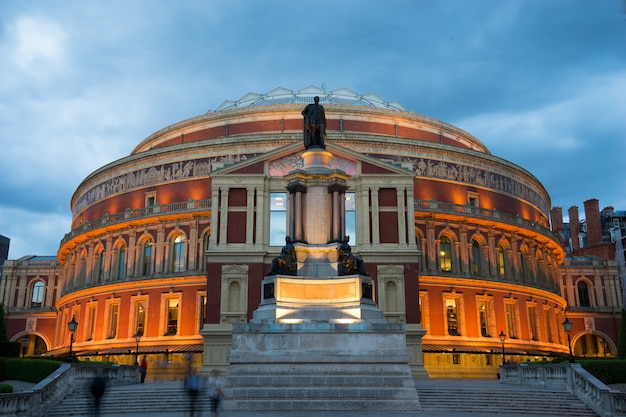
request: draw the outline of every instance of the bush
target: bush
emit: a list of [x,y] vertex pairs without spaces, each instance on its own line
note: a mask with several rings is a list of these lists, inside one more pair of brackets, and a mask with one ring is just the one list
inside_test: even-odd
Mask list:
[[582,367],[605,384],[611,384],[626,383],[626,360],[620,359],[599,359],[597,360],[586,360],[580,361]]
[[5,374],[3,379],[17,380],[34,383],[38,383],[60,367],[63,362],[47,359],[14,358],[13,358],[9,358],[5,360]]
[[1,384],[0,382],[0,394],[9,393],[13,393],[13,388],[11,385],[5,384]]
[[0,341],[0,357],[19,357],[21,348],[21,342]]

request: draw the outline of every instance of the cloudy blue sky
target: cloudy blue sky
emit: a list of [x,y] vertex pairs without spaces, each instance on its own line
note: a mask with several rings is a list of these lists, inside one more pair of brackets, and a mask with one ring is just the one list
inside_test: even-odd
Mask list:
[[480,139],[494,154],[522,166],[542,181],[552,198],[552,206],[583,208],[583,201],[597,197],[601,205],[626,210],[624,163],[626,154],[626,8],[623,0],[473,0],[295,1],[213,0],[145,1],[1,0],[0,9],[0,234],[11,238],[10,260],[31,254],[55,255],[59,242],[70,226],[70,198],[81,180],[101,166],[129,154],[135,145],[148,135],[172,123],[216,109],[224,100],[237,100],[248,92],[264,93],[280,86],[293,90],[324,85],[329,90],[346,87],[360,94],[375,93],[387,101],[399,101],[405,109],[459,126]]

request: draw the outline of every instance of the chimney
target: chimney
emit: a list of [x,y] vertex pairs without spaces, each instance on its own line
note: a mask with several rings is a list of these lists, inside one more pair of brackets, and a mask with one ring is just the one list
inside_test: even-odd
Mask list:
[[579,249],[580,220],[579,219],[578,206],[571,206],[568,211],[570,226],[570,230],[571,250],[573,251]]
[[602,225],[600,215],[599,204],[599,200],[595,199],[590,199],[584,202],[585,209],[585,213],[587,228],[587,237],[588,245],[594,245],[602,243]]
[[553,207],[551,211],[551,229],[554,233],[562,235],[564,229],[562,209],[561,207]]

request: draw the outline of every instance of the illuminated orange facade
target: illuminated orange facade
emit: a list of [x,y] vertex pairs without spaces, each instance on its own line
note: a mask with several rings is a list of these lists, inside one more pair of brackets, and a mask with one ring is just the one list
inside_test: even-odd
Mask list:
[[265,95],[249,94],[237,102],[226,102],[218,110],[165,127],[139,143],[130,155],[96,170],[82,182],[72,197],[72,230],[62,239],[58,254],[60,278],[54,289],[55,327],[46,334],[48,355],[67,353],[70,336],[66,326],[73,316],[79,323],[72,348],[79,357],[105,357],[123,363],[133,363],[137,344],[155,366],[190,359],[209,367],[225,367],[230,346],[230,325],[248,321],[261,301],[261,281],[284,243],[286,220],[292,201],[285,176],[298,166],[303,150],[301,109],[318,94],[326,110],[327,128],[326,150],[333,154],[333,164],[347,174],[346,206],[351,247],[363,259],[374,284],[374,298],[389,321],[407,323],[407,351],[424,364],[430,376],[494,376],[501,361],[502,332],[507,359],[516,360],[568,353],[567,341],[561,325],[565,316],[566,300],[562,297],[558,271],[566,255],[558,236],[550,230],[550,197],[540,182],[530,172],[493,155],[477,138],[450,124],[411,113],[374,95],[360,96],[344,88],[330,92],[312,87],[297,92],[279,88]]

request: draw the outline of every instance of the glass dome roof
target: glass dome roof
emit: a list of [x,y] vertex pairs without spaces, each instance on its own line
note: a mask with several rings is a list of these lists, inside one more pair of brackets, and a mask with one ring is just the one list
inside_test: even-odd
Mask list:
[[300,90],[294,91],[279,87],[265,94],[248,93],[236,101],[227,100],[218,107],[217,111],[227,110],[236,108],[280,104],[304,104],[313,103],[314,96],[319,96],[321,104],[343,104],[390,109],[405,111],[402,105],[397,101],[391,102],[387,102],[375,94],[359,95],[351,90],[346,88],[342,88],[330,91],[314,86],[310,86]]

